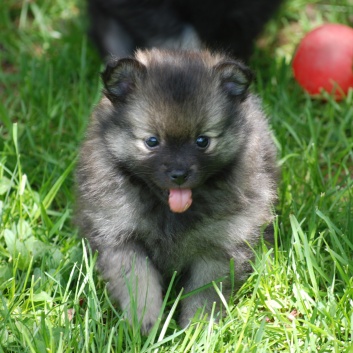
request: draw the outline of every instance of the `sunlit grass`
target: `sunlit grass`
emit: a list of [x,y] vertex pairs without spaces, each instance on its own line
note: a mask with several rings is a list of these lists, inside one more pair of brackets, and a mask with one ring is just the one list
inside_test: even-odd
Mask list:
[[263,243],[256,251],[253,274],[228,304],[225,300],[222,310],[227,314],[218,322],[203,318],[202,311],[185,331],[176,325],[176,315],[182,295],[172,285],[168,288],[159,321],[147,338],[140,335],[138,323],[130,327],[115,304],[110,301],[103,282],[95,271],[95,258],[84,240],[80,240],[72,221],[74,205],[73,171],[79,144],[83,137],[89,115],[100,94],[99,72],[102,68],[98,57],[86,38],[82,4],[72,0],[24,2],[10,0],[0,3],[0,320],[0,352],[215,352],[352,352],[353,316],[353,91],[344,101],[337,103],[329,97],[324,101],[310,99],[295,83],[290,69],[290,58],[301,33],[326,20],[349,23],[352,0],[311,3],[309,13],[304,0],[289,1],[275,20],[270,23],[265,34],[268,46],[257,48],[251,63],[257,78],[253,88],[263,99],[265,109],[270,119],[282,169],[275,227],[275,247],[269,248]]

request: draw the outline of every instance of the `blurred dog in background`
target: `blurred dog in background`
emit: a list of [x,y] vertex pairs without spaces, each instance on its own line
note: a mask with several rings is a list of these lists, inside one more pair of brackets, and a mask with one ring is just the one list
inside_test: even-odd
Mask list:
[[188,49],[199,49],[204,48],[225,52],[230,55],[247,61],[252,51],[255,38],[259,35],[265,24],[279,7],[281,0],[220,0],[216,1],[206,0],[88,0],[88,7],[90,18],[90,35],[104,58],[109,56],[122,57],[132,55],[137,48]]

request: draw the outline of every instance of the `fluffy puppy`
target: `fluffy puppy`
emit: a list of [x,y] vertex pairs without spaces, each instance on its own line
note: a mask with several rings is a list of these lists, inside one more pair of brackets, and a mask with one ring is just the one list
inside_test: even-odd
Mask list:
[[121,57],[132,54],[136,48],[141,48],[198,49],[203,46],[213,50],[224,50],[236,57],[247,59],[251,53],[254,40],[262,30],[264,25],[273,14],[282,0],[220,0],[216,1],[206,0],[88,0],[88,7],[90,19],[90,34],[100,51],[103,57],[113,55]]
[[[240,284],[249,273],[252,254],[251,247],[257,244],[263,226],[272,222],[271,208],[276,198],[276,155],[267,121],[258,98],[248,91],[252,75],[246,66],[223,55],[207,52],[182,52],[154,50],[138,51],[135,57],[111,61],[102,75],[104,84],[104,96],[94,111],[80,155],[77,171],[78,203],[77,219],[83,236],[87,237],[93,249],[98,251],[98,268],[108,283],[111,296],[118,301],[131,321],[133,301],[144,333],[155,323],[161,308],[163,288],[174,271],[181,273],[181,285],[189,292],[218,279],[223,278],[223,292],[226,298],[230,296],[231,282]],[[212,287],[182,300],[180,322],[184,327],[200,307],[210,311],[213,302],[219,302],[219,297]],[[233,258],[235,266],[235,279],[229,279],[229,263]]]

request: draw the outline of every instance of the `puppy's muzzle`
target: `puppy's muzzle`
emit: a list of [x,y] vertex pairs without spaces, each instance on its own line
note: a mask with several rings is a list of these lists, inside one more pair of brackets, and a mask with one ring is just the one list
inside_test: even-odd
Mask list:
[[180,186],[186,182],[190,175],[190,172],[185,170],[179,169],[175,170],[173,170],[169,172],[167,172],[167,174],[170,180],[174,183]]

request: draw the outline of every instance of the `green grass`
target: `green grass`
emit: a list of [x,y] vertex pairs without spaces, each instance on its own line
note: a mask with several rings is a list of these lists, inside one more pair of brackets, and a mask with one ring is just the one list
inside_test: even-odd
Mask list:
[[343,102],[313,100],[294,83],[290,67],[290,60],[297,42],[306,31],[325,21],[347,23],[352,20],[353,0],[320,1],[312,2],[308,12],[308,0],[294,0],[285,5],[280,13],[268,26],[251,63],[258,77],[253,88],[263,97],[265,109],[270,117],[282,170],[275,228],[276,243],[273,249],[262,246],[257,250],[253,274],[234,297],[234,304],[224,305],[228,315],[219,323],[213,325],[203,318],[197,319],[185,331],[178,328],[173,315],[180,298],[172,287],[165,300],[165,309],[159,324],[148,337],[141,337],[137,325],[130,327],[110,300],[94,269],[95,259],[84,242],[79,239],[72,218],[74,203],[73,172],[79,144],[83,137],[88,118],[100,95],[100,61],[85,35],[84,5],[73,0],[43,1],[27,1],[5,0],[0,3],[0,320],[0,352],[101,352],[353,352],[353,104],[353,90]]

